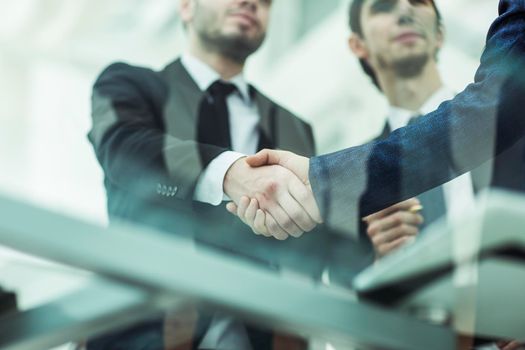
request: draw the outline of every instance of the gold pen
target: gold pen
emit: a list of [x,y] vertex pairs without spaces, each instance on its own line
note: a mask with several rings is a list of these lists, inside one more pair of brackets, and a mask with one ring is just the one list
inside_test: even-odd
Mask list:
[[422,205],[418,204],[413,206],[408,209],[409,212],[414,214],[418,213],[422,211],[424,207]]
[[[422,205],[418,204],[413,206],[408,209],[408,212],[415,214],[420,212],[425,208]],[[361,219],[364,222],[368,222],[368,218],[370,217],[365,217]]]

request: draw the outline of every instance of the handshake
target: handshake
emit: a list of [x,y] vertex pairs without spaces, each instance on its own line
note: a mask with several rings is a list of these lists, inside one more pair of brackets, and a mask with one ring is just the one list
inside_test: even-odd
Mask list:
[[[255,155],[237,160],[226,174],[224,181],[224,191],[234,201],[227,204],[227,210],[237,216],[257,234],[284,240],[291,236],[297,238],[310,231],[323,222],[309,182],[309,159],[286,151],[264,150]],[[367,224],[367,232],[378,258],[382,257],[413,241],[419,233],[419,227],[423,224],[424,218],[412,208],[420,207],[420,203],[416,198],[412,198],[362,219]]]
[[237,216],[257,234],[284,240],[291,236],[297,238],[310,231],[323,221],[308,180],[309,166],[309,159],[286,151],[263,150],[255,155],[247,158],[241,158],[233,164],[226,174],[223,185],[225,194],[233,201],[227,204],[228,211]]

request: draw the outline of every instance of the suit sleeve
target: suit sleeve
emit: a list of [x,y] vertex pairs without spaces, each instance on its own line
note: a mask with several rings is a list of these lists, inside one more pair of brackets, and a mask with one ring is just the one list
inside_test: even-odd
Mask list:
[[96,155],[105,173],[106,180],[118,187],[143,197],[150,198],[157,196],[191,200],[195,186],[200,175],[210,161],[226,150],[212,145],[199,144],[193,140],[182,140],[167,134],[163,124],[163,115],[168,92],[166,86],[153,71],[118,63],[107,68],[95,82],[92,99],[92,113],[93,125],[88,137],[94,147]]
[[311,159],[310,178],[314,192],[326,222],[333,227],[343,232],[358,232],[359,214],[367,215],[440,185],[459,175],[475,168],[518,142],[525,135],[525,119],[522,115],[522,104],[525,99],[525,1],[500,0],[500,15],[490,28],[485,49],[474,82],[452,100],[444,103],[434,112],[420,119],[418,123],[395,131],[386,139]]

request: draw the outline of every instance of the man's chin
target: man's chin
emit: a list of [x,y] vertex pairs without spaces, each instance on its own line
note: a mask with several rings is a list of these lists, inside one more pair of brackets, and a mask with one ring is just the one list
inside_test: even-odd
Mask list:
[[420,75],[424,68],[430,60],[430,56],[426,53],[416,55],[412,55],[399,58],[394,61],[393,66],[398,75],[403,78],[411,78]]
[[264,39],[259,36],[250,35],[249,33],[237,32],[232,33],[226,33],[223,37],[223,41],[230,43],[230,45],[237,47],[255,51],[262,45]]
[[253,53],[259,48],[262,43],[261,41],[248,39],[244,36],[233,35],[231,36],[224,36],[219,40],[215,42],[216,47],[224,54],[229,57],[241,63],[242,63]]
[[262,40],[260,34],[253,33],[253,29],[237,27],[227,31],[223,35],[223,36],[233,41],[245,42],[245,43],[254,45]]

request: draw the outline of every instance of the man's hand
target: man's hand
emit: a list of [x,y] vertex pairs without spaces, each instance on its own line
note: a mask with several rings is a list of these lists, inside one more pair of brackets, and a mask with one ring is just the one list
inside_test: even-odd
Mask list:
[[[256,199],[257,207],[265,211],[264,223],[268,230],[259,233],[273,236],[279,239],[285,239],[290,235],[297,237],[312,230],[321,221],[320,214],[310,189],[289,170],[279,166],[262,166],[258,168],[254,168],[247,164],[246,159],[240,159],[232,165],[226,174],[224,181],[224,192],[236,203],[240,203],[243,196]],[[250,204],[243,201],[243,208]],[[254,226],[250,226],[255,230]]]
[[265,149],[256,154],[247,158],[246,161],[251,167],[258,167],[268,165],[279,165],[293,172],[304,184],[308,186],[310,185],[309,178],[309,159],[295,154],[291,152]]
[[[267,215],[264,211],[259,208],[258,200],[246,197],[242,197],[238,206],[233,202],[229,202],[226,206],[227,210],[232,214],[238,217],[240,220],[251,228],[255,234],[267,237],[272,237],[272,234],[267,227],[273,219],[271,215]],[[273,234],[274,238],[281,240],[285,240],[290,236],[287,234]],[[296,238],[298,238],[302,235],[297,235]]]
[[420,202],[415,198],[413,198],[371,215],[363,219],[367,225],[367,233],[373,244],[377,257],[381,258],[415,239],[415,237],[419,232],[419,226],[423,223],[424,219],[420,214],[411,212],[410,209],[420,205]]

